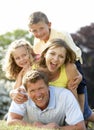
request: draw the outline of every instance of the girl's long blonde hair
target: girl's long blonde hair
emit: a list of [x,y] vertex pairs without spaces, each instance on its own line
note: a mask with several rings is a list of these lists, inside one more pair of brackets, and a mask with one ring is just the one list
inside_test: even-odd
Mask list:
[[26,50],[29,56],[31,65],[32,65],[33,61],[34,63],[34,58],[35,54],[34,54],[32,45],[27,41],[23,39],[18,39],[20,40],[16,40],[10,44],[5,56],[3,67],[3,71],[5,71],[6,77],[9,79],[16,79],[18,75],[22,68],[18,66],[15,62],[14,58],[13,57],[13,53],[15,50],[16,49],[20,47],[24,47]]

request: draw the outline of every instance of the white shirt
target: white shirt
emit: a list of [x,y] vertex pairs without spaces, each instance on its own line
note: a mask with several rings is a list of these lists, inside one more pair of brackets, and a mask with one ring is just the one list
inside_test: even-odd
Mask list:
[[36,106],[34,102],[30,99],[26,102],[22,104],[17,104],[14,102],[13,101],[10,107],[9,112],[17,113],[18,114],[23,116],[24,118],[24,114],[28,120],[29,123],[32,123],[38,121],[46,124],[49,123],[54,122],[61,126],[63,125],[64,121],[65,118],[66,123],[70,125],[73,125],[83,120],[83,115],[80,109],[80,107],[77,101],[72,93],[68,90],[64,88],[58,88],[50,86],[49,88],[50,92],[50,100],[47,108],[42,111],[41,109]]

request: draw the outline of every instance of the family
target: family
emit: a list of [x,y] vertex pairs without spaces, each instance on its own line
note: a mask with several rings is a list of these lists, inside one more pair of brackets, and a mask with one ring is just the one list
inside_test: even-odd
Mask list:
[[60,32],[56,30],[51,28],[51,23],[43,12],[37,11],[30,15],[28,24],[29,30],[34,36],[34,41],[33,46],[27,41],[23,39],[16,40],[10,44],[6,53],[5,58],[5,62],[3,68],[6,74],[6,78],[15,80],[15,83],[10,93],[10,96],[13,100],[11,104],[8,112],[7,123],[9,125],[13,125],[17,124],[27,126],[42,128],[66,130],[86,130],[85,121],[90,121],[94,122],[94,114],[90,108],[88,104],[86,82],[84,75],[82,71],[81,64],[83,63],[82,56],[81,58],[82,53],[79,47],[73,42],[72,37],[68,33],[64,32]]

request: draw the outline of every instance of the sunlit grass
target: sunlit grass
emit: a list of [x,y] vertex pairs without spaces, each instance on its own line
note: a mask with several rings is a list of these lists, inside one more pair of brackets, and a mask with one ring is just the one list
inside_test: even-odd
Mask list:
[[[0,122],[0,130],[51,130],[53,129],[48,129],[44,128],[46,129],[42,128],[38,128],[32,127],[33,128],[29,127],[25,126],[27,127],[23,126],[17,126],[19,125],[11,126],[7,126],[6,122],[2,120]],[[87,130],[94,130],[94,123],[90,123],[92,122],[88,123],[88,127]]]
[[46,129],[41,128],[37,128],[33,127],[34,128],[29,127],[25,126],[27,127],[23,126],[17,126],[19,125],[11,126],[7,126],[6,122],[4,121],[0,121],[0,130],[51,130],[53,129],[48,129],[44,128]]

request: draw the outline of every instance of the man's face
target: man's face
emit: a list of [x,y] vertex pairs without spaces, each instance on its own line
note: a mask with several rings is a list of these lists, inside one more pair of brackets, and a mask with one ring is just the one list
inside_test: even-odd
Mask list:
[[48,105],[49,101],[49,88],[48,87],[42,79],[40,81],[39,79],[36,83],[32,83],[28,82],[27,85],[27,91],[29,96],[41,110],[45,109]]
[[41,22],[36,23],[38,24],[33,24],[30,29],[30,33],[31,31],[33,35],[37,38],[44,41],[45,43],[49,38],[50,33],[51,23],[45,24],[47,23]]

